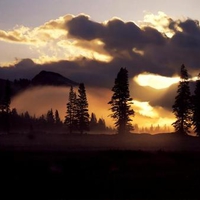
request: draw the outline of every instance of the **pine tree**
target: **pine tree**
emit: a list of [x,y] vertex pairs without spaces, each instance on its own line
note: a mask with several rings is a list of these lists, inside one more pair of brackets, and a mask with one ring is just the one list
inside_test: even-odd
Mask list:
[[118,74],[117,73],[117,77],[115,80],[115,84],[112,90],[114,93],[112,97],[110,102],[107,103],[111,105],[111,109],[112,113],[110,116],[115,120],[115,127],[117,128],[117,132],[120,134],[130,133],[129,132],[134,129],[133,128],[132,124],[130,122],[133,120],[129,117],[132,116],[134,116],[134,111],[135,110],[131,109],[132,98],[130,98],[129,90],[128,77],[128,71],[125,69],[127,68],[121,68]]
[[193,112],[192,122],[193,124],[195,133],[199,136],[200,136],[200,75],[199,73],[198,78],[196,82],[196,86],[194,92],[194,94],[192,98]]
[[90,130],[95,130],[97,127],[97,119],[95,114],[93,113],[91,113],[90,126]]
[[55,113],[55,123],[56,125],[60,125],[62,123],[60,117],[58,110],[56,110]]
[[8,79],[6,82],[5,91],[4,100],[5,112],[8,113],[10,112],[10,108],[11,98],[11,89],[10,82]]
[[103,131],[107,130],[106,129],[106,124],[104,119],[103,118],[99,118],[98,123],[98,130]]
[[53,111],[51,108],[47,113],[46,118],[47,122],[49,125],[53,125],[55,122]]
[[69,130],[70,135],[74,130],[76,130],[78,125],[77,106],[77,98],[76,94],[73,89],[73,86],[71,86],[69,94],[69,99],[67,105],[67,110],[65,118],[65,122],[64,122],[67,126]]
[[89,129],[89,118],[88,107],[88,103],[86,93],[85,87],[83,83],[80,83],[79,86],[78,93],[77,104],[77,108],[78,124],[79,130],[82,135],[83,133],[84,130],[88,131]]
[[189,132],[190,127],[191,129],[191,118],[192,112],[191,107],[192,109],[191,102],[191,97],[189,83],[189,78],[187,70],[183,64],[181,67],[180,76],[181,80],[180,80],[177,92],[177,96],[175,98],[175,102],[173,106],[172,105],[173,110],[173,114],[174,113],[177,120],[172,124],[174,127],[176,132],[183,135],[187,135]]

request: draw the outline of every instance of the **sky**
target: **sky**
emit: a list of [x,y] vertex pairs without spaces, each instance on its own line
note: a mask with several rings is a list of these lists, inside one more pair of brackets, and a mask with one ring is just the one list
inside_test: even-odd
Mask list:
[[[57,72],[77,82],[84,82],[88,92],[89,106],[90,112],[96,113],[98,117],[105,117],[109,124],[113,123],[107,117],[109,113],[107,103],[112,94],[111,89],[120,67],[126,67],[129,73],[130,94],[134,101],[133,107],[136,112],[133,123],[142,126],[149,126],[153,124],[169,125],[175,120],[171,110],[179,80],[178,76],[182,63],[186,66],[191,77],[195,77],[199,73],[200,65],[200,29],[199,25],[200,15],[199,10],[200,2],[196,0],[151,0],[147,1],[142,0],[38,0],[0,0],[0,78],[12,80],[22,78],[31,79],[42,70]],[[58,108],[64,118],[67,93],[64,88],[57,89],[53,88],[37,88],[32,91],[27,91],[12,99],[12,106],[21,111],[29,110],[33,114],[42,114],[48,106]],[[55,92],[59,98],[54,99]],[[35,106],[30,106],[33,101]]]

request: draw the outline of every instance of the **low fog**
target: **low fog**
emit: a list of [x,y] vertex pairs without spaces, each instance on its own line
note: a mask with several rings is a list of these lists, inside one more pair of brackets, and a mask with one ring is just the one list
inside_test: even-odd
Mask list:
[[[69,87],[58,87],[46,86],[44,87],[34,87],[19,94],[12,99],[11,105],[11,109],[16,108],[18,113],[23,113],[28,111],[31,116],[39,117],[46,114],[48,110],[53,109],[53,111],[58,110],[60,115],[61,120],[64,120],[66,113],[66,105],[68,101]],[[140,99],[134,99],[133,95],[134,104],[132,106],[135,112],[135,116],[132,118],[132,122],[135,127],[136,123],[140,128],[146,127],[150,128],[151,124],[155,127],[159,125],[163,127],[164,125],[170,126],[174,119],[173,113],[169,110],[165,109],[165,107],[151,105],[151,102],[148,102],[148,91],[145,101],[141,101]],[[106,120],[106,126],[114,127],[114,121],[108,116],[111,114],[110,107],[108,103],[111,99],[112,93],[111,89],[95,87],[87,87],[86,85],[86,90],[89,107],[89,114],[95,113],[97,118],[102,118]],[[133,90],[132,93],[136,92],[136,95],[140,90]],[[158,101],[162,96],[157,96]],[[73,88],[76,90],[78,88]]]
[[[30,115],[38,117],[42,115],[48,113],[46,112],[52,108],[55,112],[56,108],[59,112],[61,120],[64,120],[66,113],[66,104],[68,103],[69,87],[35,87],[25,91],[14,97],[11,104],[11,108],[16,108],[19,114],[28,111]],[[111,93],[108,89],[92,88],[86,88],[88,102],[89,104],[89,113],[91,114],[92,112],[96,114],[97,118],[105,118],[107,126],[113,126],[113,120],[108,117],[109,113],[110,115],[108,102],[111,97]]]

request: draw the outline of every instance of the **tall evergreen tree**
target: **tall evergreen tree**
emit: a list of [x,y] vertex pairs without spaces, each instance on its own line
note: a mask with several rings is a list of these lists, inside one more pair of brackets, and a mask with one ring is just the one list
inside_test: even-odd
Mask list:
[[76,94],[73,89],[73,86],[71,86],[69,93],[69,97],[67,105],[67,110],[65,118],[65,122],[64,122],[67,126],[69,130],[70,135],[74,130],[76,130],[78,125],[77,112],[77,98]]
[[56,110],[55,113],[55,123],[56,125],[60,125],[62,123],[60,117],[58,110]]
[[97,124],[97,119],[95,114],[93,113],[91,113],[90,126],[90,130],[92,130],[96,129],[98,122]]
[[6,80],[5,92],[4,99],[5,112],[8,113],[10,112],[10,108],[11,98],[11,90],[10,81],[8,80]]
[[196,82],[196,86],[194,92],[194,94],[192,98],[193,112],[192,123],[193,121],[194,130],[197,135],[200,136],[200,75],[199,73],[198,78]]
[[78,124],[80,133],[81,133],[82,135],[84,130],[88,131],[89,129],[89,118],[88,107],[88,103],[86,93],[85,87],[83,83],[80,83],[79,86],[78,93],[77,104],[77,108]]
[[55,122],[54,113],[53,115],[53,110],[51,109],[48,111],[47,112],[46,119],[48,124],[51,125],[53,125]]
[[107,130],[106,129],[106,124],[104,119],[103,118],[99,118],[98,123],[98,130],[103,131]]
[[173,106],[172,105],[174,116],[175,114],[176,120],[172,125],[174,126],[176,132],[183,135],[187,135],[190,131],[189,130],[191,127],[192,105],[191,107],[191,97],[189,83],[189,76],[187,70],[183,64],[181,67],[180,73],[180,77],[181,79],[178,86],[177,95],[175,98],[175,102]]
[[110,101],[107,103],[111,105],[111,109],[112,113],[110,116],[115,120],[115,127],[117,128],[117,132],[120,134],[130,133],[129,132],[134,129],[133,128],[132,124],[130,122],[133,120],[129,117],[134,116],[134,111],[135,110],[131,109],[132,98],[130,98],[129,89],[128,76],[128,72],[126,68],[121,68],[118,74],[117,73],[117,78],[115,79],[115,83],[113,89],[112,87],[113,95]]

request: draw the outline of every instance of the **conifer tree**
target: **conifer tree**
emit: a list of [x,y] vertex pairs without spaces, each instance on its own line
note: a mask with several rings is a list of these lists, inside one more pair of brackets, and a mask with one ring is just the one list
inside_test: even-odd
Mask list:
[[67,105],[67,110],[65,118],[65,122],[64,122],[67,126],[69,130],[70,135],[74,130],[76,130],[78,125],[77,114],[77,99],[76,92],[74,92],[73,87],[72,85],[69,92],[69,97]]
[[194,127],[194,131],[199,137],[200,135],[200,75],[199,73],[198,78],[196,82],[196,86],[194,92],[193,99],[192,97],[193,113],[192,122]]
[[56,110],[55,113],[55,123],[56,125],[60,125],[62,123],[60,117],[58,110]]
[[10,81],[8,80],[6,80],[5,92],[4,99],[5,112],[8,113],[10,112],[10,108],[11,98],[11,90]]
[[99,118],[98,123],[98,130],[103,131],[107,130],[106,129],[106,124],[104,119],[103,118]]
[[77,108],[78,124],[79,130],[82,135],[83,133],[84,130],[87,131],[89,130],[89,118],[88,107],[88,103],[86,93],[85,87],[83,83],[80,83],[79,86],[78,93],[77,104]]
[[172,125],[174,126],[176,132],[182,135],[186,135],[190,132],[189,130],[191,127],[192,105],[191,107],[191,97],[189,83],[189,76],[187,70],[183,64],[181,67],[180,73],[180,77],[181,79],[178,86],[177,95],[175,98],[175,102],[173,106],[172,105],[174,116],[175,114],[176,120]]
[[129,117],[134,116],[134,111],[135,110],[131,109],[132,98],[130,98],[129,89],[128,76],[128,72],[126,68],[121,68],[118,74],[117,73],[117,78],[115,79],[115,83],[113,88],[112,89],[113,93],[114,92],[110,102],[107,103],[111,105],[111,109],[112,113],[110,116],[115,120],[115,126],[117,129],[118,134],[125,134],[130,132],[133,128],[132,124],[130,122],[133,120]]
[[53,111],[51,108],[47,113],[46,117],[47,121],[47,122],[49,125],[53,125],[55,122]]
[[90,130],[93,130],[97,128],[97,123],[98,125],[96,115],[93,113],[91,113],[90,126]]

